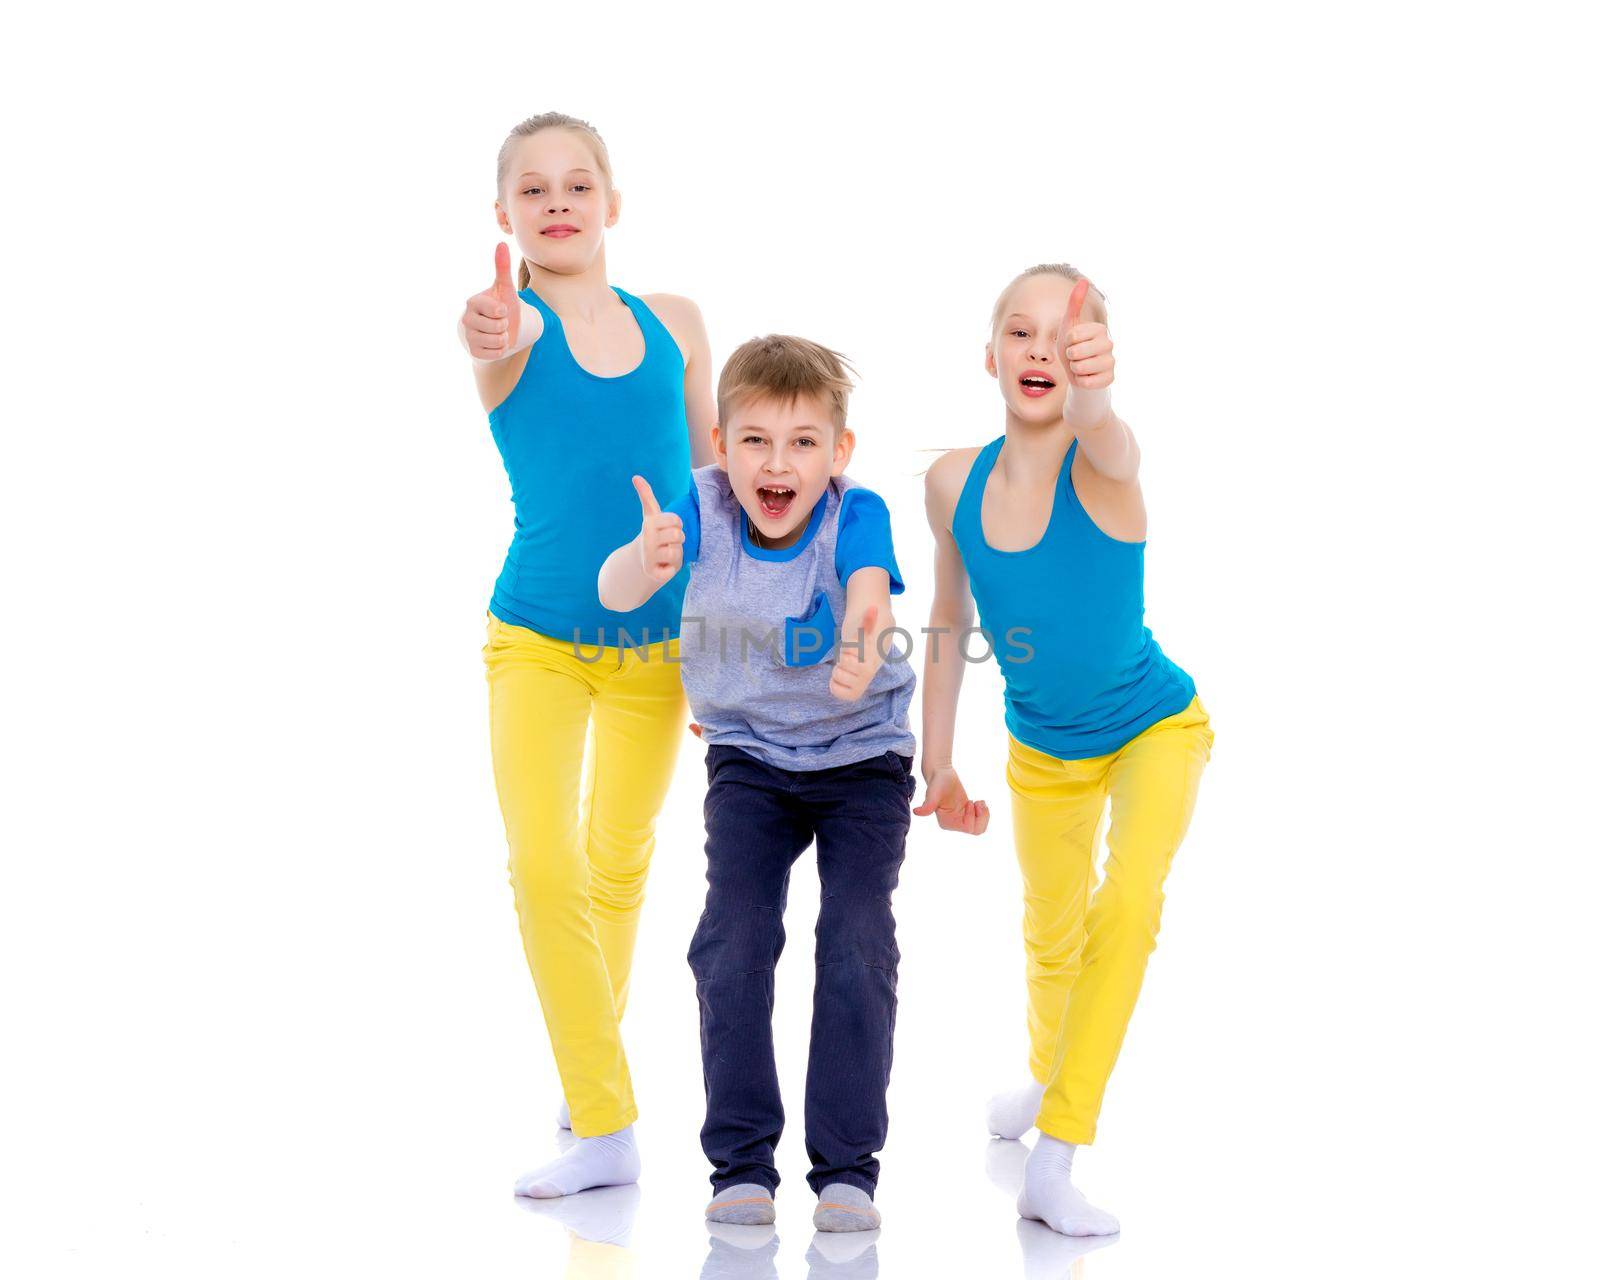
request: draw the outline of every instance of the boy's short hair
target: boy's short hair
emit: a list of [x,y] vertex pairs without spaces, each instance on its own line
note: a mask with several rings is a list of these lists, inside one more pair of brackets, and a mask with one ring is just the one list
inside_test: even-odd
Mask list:
[[720,376],[717,394],[718,421],[726,428],[731,415],[738,407],[758,399],[771,399],[786,407],[802,396],[816,397],[826,408],[837,432],[845,427],[848,396],[854,385],[846,371],[855,372],[840,353],[803,338],[778,333],[750,339],[738,347],[728,358]]

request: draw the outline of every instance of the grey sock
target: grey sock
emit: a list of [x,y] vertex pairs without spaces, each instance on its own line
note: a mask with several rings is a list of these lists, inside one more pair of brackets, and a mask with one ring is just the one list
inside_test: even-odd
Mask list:
[[706,1221],[743,1225],[772,1224],[775,1220],[775,1208],[771,1194],[765,1187],[758,1184],[745,1183],[728,1186],[717,1193],[706,1207],[705,1214]]
[[813,1224],[818,1230],[836,1232],[873,1230],[881,1225],[881,1218],[869,1194],[852,1184],[832,1183],[823,1187],[818,1197],[818,1204],[813,1216]]

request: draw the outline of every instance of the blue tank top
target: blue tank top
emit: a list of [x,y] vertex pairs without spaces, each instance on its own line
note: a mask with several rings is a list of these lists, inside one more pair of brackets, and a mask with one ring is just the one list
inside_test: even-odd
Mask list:
[[662,502],[684,491],[690,482],[690,456],[684,396],[685,367],[677,341],[644,303],[616,286],[611,286],[633,314],[644,336],[645,357],[633,370],[614,377],[598,376],[576,363],[557,314],[529,288],[518,293],[543,316],[544,328],[512,393],[489,414],[489,424],[510,480],[515,514],[515,532],[492,596],[489,610],[502,621],[587,646],[647,644],[678,636],[687,566],[635,611],[606,610],[598,601],[597,576],[606,556],[638,534],[642,515],[631,475],[643,475]]
[[[953,514],[951,532],[962,556],[983,627],[988,633],[1005,683],[1006,727],[1018,741],[1060,759],[1084,759],[1115,752],[1153,722],[1184,710],[1196,692],[1191,677],[1163,654],[1143,620],[1144,543],[1116,540],[1097,527],[1078,500],[1070,475],[1078,441],[1070,445],[1058,475],[1048,526],[1037,544],[1021,551],[996,550],[984,540],[980,513],[986,484],[1005,439],[1004,435],[985,446],[974,460]],[[966,650],[975,657],[984,647],[975,641]]]

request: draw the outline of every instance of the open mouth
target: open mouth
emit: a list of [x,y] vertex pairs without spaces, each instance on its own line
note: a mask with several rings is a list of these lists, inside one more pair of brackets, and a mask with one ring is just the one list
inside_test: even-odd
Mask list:
[[1023,394],[1032,398],[1037,398],[1045,395],[1055,388],[1056,384],[1054,380],[1045,374],[1031,373],[1020,376],[1019,381]]
[[770,518],[777,519],[786,514],[796,497],[796,491],[789,487],[781,485],[757,486],[756,493],[763,513]]

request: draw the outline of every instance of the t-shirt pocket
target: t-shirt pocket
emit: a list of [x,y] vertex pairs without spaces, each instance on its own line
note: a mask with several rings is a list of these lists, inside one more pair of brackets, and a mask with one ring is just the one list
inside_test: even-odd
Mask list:
[[827,592],[819,589],[815,594],[809,610],[803,617],[786,616],[784,624],[784,661],[788,667],[801,667],[815,665],[823,661],[833,653],[837,626]]

